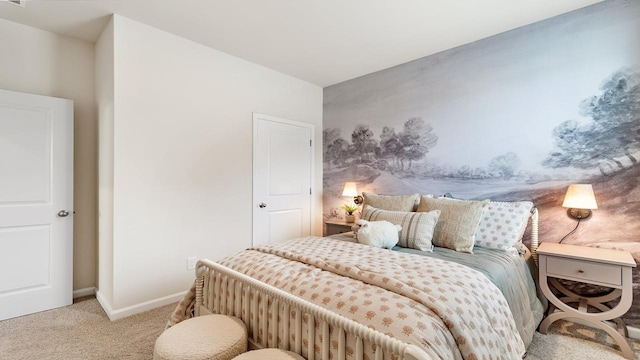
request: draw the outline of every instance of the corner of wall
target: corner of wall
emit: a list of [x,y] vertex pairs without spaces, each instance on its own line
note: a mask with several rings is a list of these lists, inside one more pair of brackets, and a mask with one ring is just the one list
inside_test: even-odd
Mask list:
[[[96,69],[100,132],[99,159],[99,299],[111,319],[121,317],[172,301],[193,282],[193,274],[185,268],[185,259],[192,257],[218,259],[246,248],[251,242],[251,217],[235,216],[251,208],[251,124],[249,114],[255,111],[306,120],[320,128],[322,120],[322,92],[320,88],[125,17],[114,15],[96,45]],[[321,169],[316,175],[317,208],[321,209]],[[321,133],[316,133],[316,149],[321,150]],[[316,220],[316,233],[321,233],[322,222]],[[228,176],[219,177],[219,169],[227,169]],[[171,151],[167,151],[167,138],[172,140]],[[231,157],[226,154],[234,148],[239,150]],[[167,196],[158,196],[159,188]],[[238,201],[237,193],[241,193],[243,201]],[[158,51],[168,56],[157,57]],[[211,100],[224,97],[221,102]]]
[[113,298],[113,178],[114,166],[113,158],[114,114],[115,110],[114,101],[114,27],[112,18],[103,31],[95,46],[95,91],[98,110],[98,204],[98,278],[97,283],[99,290],[96,295],[106,311],[111,307],[106,306]]
[[156,308],[174,303],[180,301],[188,291],[181,292],[160,298],[115,310],[111,303],[99,289],[96,293],[96,298],[110,320],[113,321],[120,319],[139,313],[151,310]]

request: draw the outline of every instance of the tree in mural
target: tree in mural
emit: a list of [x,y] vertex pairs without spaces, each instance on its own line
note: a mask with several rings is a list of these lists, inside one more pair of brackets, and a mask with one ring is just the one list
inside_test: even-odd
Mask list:
[[[387,126],[383,127],[379,142],[374,138],[374,134],[368,125],[360,124],[356,125],[351,135],[351,144],[342,138],[338,128],[326,129],[323,132],[323,146],[325,162],[329,170],[331,165],[344,166],[352,163],[367,164],[382,170],[389,170],[410,171],[414,162],[423,159],[430,149],[437,145],[438,137],[433,132],[433,127],[420,118],[416,117],[408,119],[404,124],[403,129],[400,133],[396,133],[393,127]],[[388,166],[388,159],[393,166]]]
[[383,164],[384,159],[391,159],[393,163],[393,168],[398,169],[402,168],[402,158],[404,149],[399,136],[392,127],[385,126],[382,130],[379,146],[376,150],[376,155],[379,160],[379,164]]
[[516,153],[511,152],[505,153],[507,154],[497,156],[492,159],[489,164],[489,170],[493,175],[495,177],[501,177],[504,179],[509,179],[513,177],[521,163],[519,158]]
[[593,167],[592,159],[590,158],[585,150],[587,146],[589,132],[586,127],[581,127],[575,120],[567,120],[560,124],[553,130],[556,146],[559,151],[553,152],[543,163],[543,165],[554,168],[573,166],[580,168],[589,168]]
[[323,130],[323,154],[325,154],[325,157],[328,152],[329,147],[333,144],[333,142],[341,137],[341,133],[340,129],[336,128],[328,128]]
[[408,170],[411,170],[412,162],[423,159],[428,151],[437,144],[438,138],[433,132],[433,127],[429,124],[425,123],[420,117],[414,117],[405,122],[403,131],[399,135],[401,144],[403,145],[404,151],[404,157],[408,162]]
[[377,142],[373,137],[374,135],[372,131],[370,130],[368,125],[358,124],[354,129],[351,137],[352,139],[352,144],[354,152],[354,156],[358,157],[360,163],[372,163],[375,158],[375,151],[377,146]]
[[345,166],[349,160],[351,156],[351,147],[347,141],[341,138],[339,138],[334,142],[329,151],[329,159],[332,159],[334,164],[341,167]]
[[592,122],[582,125],[572,120],[565,121],[554,129],[554,134],[557,151],[552,153],[544,160],[543,165],[554,168],[566,167],[570,166],[583,169],[598,168],[603,175],[611,172],[613,163],[620,169],[624,168],[623,163],[618,159],[626,156],[634,165],[638,160],[632,155],[640,149],[640,72],[634,72],[629,69],[622,69],[612,74],[603,84],[600,88],[603,94],[583,100],[580,105],[580,115],[591,117]]
[[386,126],[382,129],[379,148],[376,149],[376,154],[379,159],[392,159],[395,168],[400,171],[410,171],[412,167],[413,162],[423,159],[430,149],[436,145],[438,138],[433,132],[432,125],[425,123],[420,117],[411,118],[405,122],[403,129],[400,133],[396,133],[394,128]]
[[581,114],[585,116],[591,116],[594,122],[594,127],[599,136],[593,137],[597,143],[607,143],[616,148],[609,151],[610,156],[617,156],[626,155],[634,165],[638,161],[632,154],[640,149],[640,73],[634,73],[629,69],[623,69],[613,74],[602,86],[603,94],[586,99],[581,105]]
[[470,166],[468,165],[463,165],[457,170],[456,177],[465,179],[472,178],[472,170]]
[[330,169],[332,163],[340,166],[344,166],[350,155],[350,144],[340,136],[340,129],[334,128],[332,129],[325,129],[323,132],[323,140],[324,162],[328,165],[328,169]]

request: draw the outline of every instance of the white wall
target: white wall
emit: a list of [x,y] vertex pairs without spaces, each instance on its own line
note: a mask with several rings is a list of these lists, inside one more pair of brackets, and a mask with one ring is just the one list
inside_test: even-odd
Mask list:
[[99,264],[97,284],[100,291],[100,296],[110,299],[113,298],[113,172],[113,154],[114,100],[114,35],[113,20],[111,20],[103,31],[95,46],[95,68],[96,100],[98,108],[99,127],[98,176],[99,186],[98,191],[99,207],[98,258]]
[[[113,319],[173,300],[188,288],[194,277],[193,271],[186,271],[186,257],[219,259],[250,246],[252,230],[252,112],[315,124],[316,128],[315,151],[316,155],[314,212],[314,234],[322,234],[321,209],[322,174],[321,165],[322,91],[319,87],[237,58],[120,16],[114,15],[114,70],[113,179],[113,295],[102,297]],[[100,268],[107,266],[101,259]]]
[[75,290],[90,288],[95,285],[96,273],[96,221],[97,199],[96,193],[97,177],[97,120],[94,96],[94,48],[92,44],[0,19],[0,88],[9,90],[70,99],[74,101],[74,211],[74,263],[73,286]]

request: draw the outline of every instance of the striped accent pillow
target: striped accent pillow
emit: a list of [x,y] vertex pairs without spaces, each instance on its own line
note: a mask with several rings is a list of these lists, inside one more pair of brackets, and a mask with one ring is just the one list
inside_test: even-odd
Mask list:
[[378,221],[385,220],[390,222],[395,225],[400,225],[402,229],[399,235],[399,241],[397,245],[406,248],[412,248],[424,251],[432,251],[433,247],[432,242],[434,230],[440,215],[440,210],[419,213],[415,212],[393,211],[381,210],[365,204],[362,215],[363,219],[369,221]]

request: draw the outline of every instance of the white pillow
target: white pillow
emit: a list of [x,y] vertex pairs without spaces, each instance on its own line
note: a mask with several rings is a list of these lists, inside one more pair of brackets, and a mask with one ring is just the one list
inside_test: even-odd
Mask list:
[[395,225],[399,225],[403,228],[400,232],[398,246],[426,251],[433,251],[433,246],[432,242],[434,230],[440,215],[440,210],[420,213],[414,212],[390,211],[378,209],[365,204],[363,211],[362,216],[363,220],[374,221],[385,220]]
[[521,241],[534,205],[531,201],[504,202],[499,202],[491,201],[483,211],[478,228],[475,234],[475,245],[481,247],[512,251],[514,245]]

